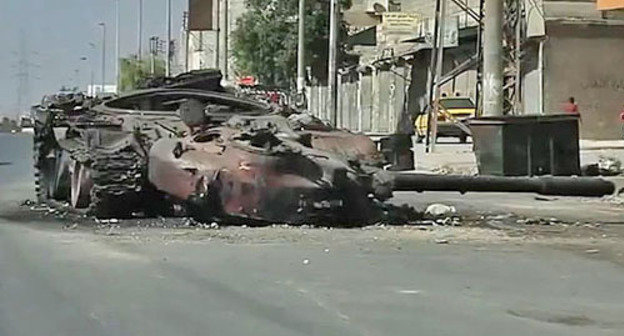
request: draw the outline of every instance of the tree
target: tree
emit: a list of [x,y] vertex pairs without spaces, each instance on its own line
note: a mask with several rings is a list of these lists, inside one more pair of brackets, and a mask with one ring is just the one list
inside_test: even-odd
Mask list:
[[164,76],[165,72],[165,61],[161,59],[155,59],[155,71],[154,76],[151,75],[151,61],[147,60],[139,60],[135,57],[129,57],[127,58],[122,58],[120,65],[120,92],[126,92],[138,89],[143,82],[144,84],[146,80],[152,77]]
[[[298,0],[246,0],[247,11],[237,21],[237,26],[233,33],[233,49],[238,75],[243,76],[252,75],[256,77],[264,84],[285,87],[291,86],[295,82],[298,35],[297,15],[298,11]],[[314,59],[326,58],[328,30],[328,1],[321,2],[316,0],[306,0],[306,15],[305,19],[307,52],[306,59],[307,64],[313,63]],[[351,0],[341,0],[344,8],[348,8]]]

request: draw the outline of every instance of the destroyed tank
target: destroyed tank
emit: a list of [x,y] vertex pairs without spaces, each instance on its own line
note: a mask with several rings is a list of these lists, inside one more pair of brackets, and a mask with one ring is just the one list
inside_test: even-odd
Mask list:
[[[67,201],[72,208],[85,210],[88,214],[102,218],[123,218],[141,214],[156,215],[172,215],[175,208],[182,208],[185,213],[202,220],[215,220],[299,223],[319,220],[362,221],[374,213],[373,195],[382,200],[391,195],[389,185],[384,186],[384,177],[375,175],[384,164],[383,157],[376,149],[375,144],[367,137],[333,129],[311,117],[293,116],[286,118],[263,103],[234,96],[223,92],[168,86],[143,90],[93,106],[85,100],[60,109],[52,105],[35,107],[35,162],[38,198],[42,201]],[[381,182],[372,183],[375,177]]]
[[229,223],[313,223],[359,225],[377,221],[387,213],[384,201],[392,197],[393,191],[496,191],[533,192],[550,195],[599,196],[614,192],[614,185],[603,180],[570,178],[515,178],[438,176],[387,172],[382,169],[386,163],[373,142],[366,136],[335,129],[309,115],[293,113],[287,117],[263,103],[228,94],[213,82],[220,77],[210,72],[211,80],[186,76],[178,81],[168,80],[160,87],[143,90],[103,102],[81,99],[72,103],[41,105],[33,109],[35,124],[35,163],[38,199],[45,202],[68,202],[71,207],[100,218],[124,218],[142,215],[164,215],[186,214],[202,221],[225,221]]

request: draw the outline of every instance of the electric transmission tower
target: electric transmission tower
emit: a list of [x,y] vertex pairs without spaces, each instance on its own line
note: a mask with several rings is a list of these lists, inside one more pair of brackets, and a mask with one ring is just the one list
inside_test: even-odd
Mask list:
[[16,115],[18,118],[20,114],[28,110],[31,103],[31,84],[32,68],[39,66],[30,60],[30,56],[38,53],[29,50],[27,43],[27,37],[24,31],[20,31],[19,40],[19,49],[17,53],[17,71],[16,76],[18,83],[17,82],[16,109]]

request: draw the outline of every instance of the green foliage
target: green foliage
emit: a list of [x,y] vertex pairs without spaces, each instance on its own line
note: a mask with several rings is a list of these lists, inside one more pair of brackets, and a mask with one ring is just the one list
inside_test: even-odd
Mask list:
[[[293,84],[296,76],[296,67],[298,32],[298,0],[246,0],[247,11],[238,19],[236,28],[233,32],[233,51],[239,75],[243,76],[252,75],[259,79],[263,84],[287,87]],[[311,64],[313,58],[326,57],[318,54],[324,50],[318,50],[319,40],[326,40],[328,33],[328,8],[327,1],[321,2],[314,0],[307,0],[305,21],[306,33],[306,63]],[[344,9],[350,7],[350,0],[342,0]]]
[[[136,90],[140,84],[145,82],[149,78],[151,78],[151,60],[138,60],[133,56],[126,58],[122,58],[120,61],[120,92],[126,92]],[[161,59],[155,59],[155,77],[164,76],[165,72],[165,62]]]

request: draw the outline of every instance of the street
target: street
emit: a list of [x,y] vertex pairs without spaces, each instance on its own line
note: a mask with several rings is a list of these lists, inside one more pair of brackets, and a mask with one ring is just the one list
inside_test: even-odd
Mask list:
[[397,195],[396,204],[407,203],[419,208],[438,201],[455,205],[468,216],[515,213],[522,216],[558,217],[568,223],[541,228],[517,227],[508,230],[479,225],[445,226],[380,226],[352,229],[274,226],[263,228],[228,227],[216,228],[172,226],[175,221],[166,219],[141,219],[108,226],[90,220],[60,219],[20,205],[24,200],[33,198],[31,140],[28,135],[0,135],[0,167],[0,335],[440,335],[622,335],[624,331],[624,237],[620,228],[624,207],[603,201],[568,198],[537,200],[534,195],[487,194],[467,195],[435,193]]

